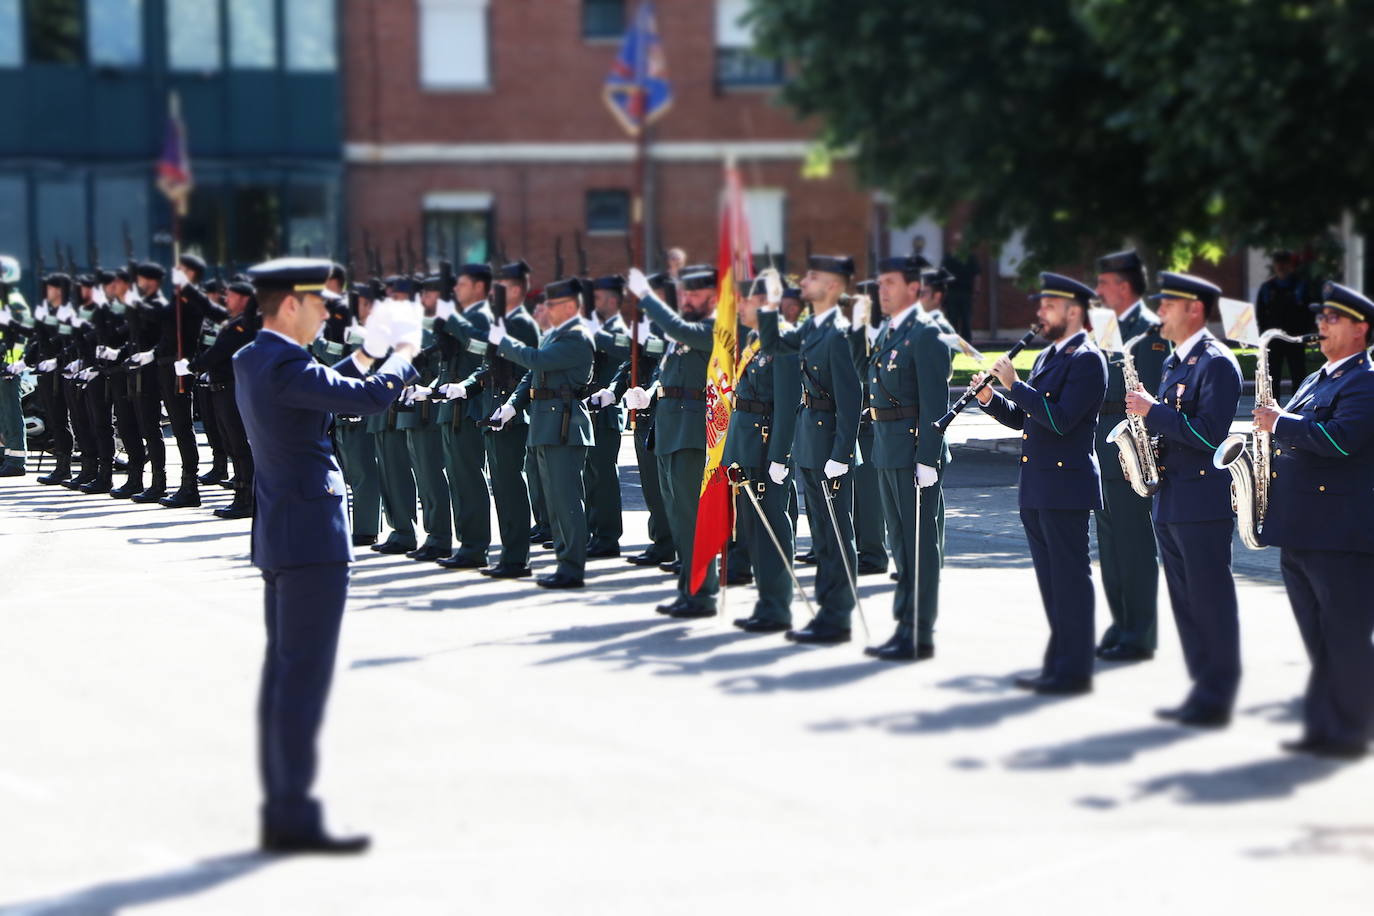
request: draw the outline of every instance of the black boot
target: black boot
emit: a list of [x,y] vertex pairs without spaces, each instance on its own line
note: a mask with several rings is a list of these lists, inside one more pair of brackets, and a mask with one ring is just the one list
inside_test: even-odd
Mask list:
[[221,455],[215,455],[213,465],[208,471],[197,478],[199,483],[208,484],[219,484],[228,476],[227,467],[227,461]]
[[222,519],[244,519],[251,518],[253,514],[253,500],[251,487],[245,487],[241,485],[235,489],[234,499],[229,506],[218,508],[213,511],[213,515]]
[[109,495],[116,499],[128,499],[142,492],[144,488],[143,477],[143,465],[131,465],[127,467],[128,474],[125,482],[119,487],[110,491]]
[[86,494],[92,495],[110,493],[113,487],[112,478],[112,469],[109,462],[101,462],[97,469],[94,479],[80,487],[80,491]]
[[70,457],[58,457],[56,464],[52,472],[47,475],[37,478],[37,482],[44,485],[56,485],[68,480],[71,476],[71,472]]
[[153,471],[150,487],[131,497],[131,501],[137,503],[156,503],[166,494],[166,478],[165,469],[157,468]]
[[199,493],[198,478],[192,474],[183,477],[179,489],[169,496],[158,501],[163,507],[172,508],[194,508],[202,505]]
[[80,472],[70,479],[60,482],[63,487],[73,490],[78,490],[85,485],[94,481],[97,476],[96,465],[95,461],[89,461],[83,456],[80,465]]

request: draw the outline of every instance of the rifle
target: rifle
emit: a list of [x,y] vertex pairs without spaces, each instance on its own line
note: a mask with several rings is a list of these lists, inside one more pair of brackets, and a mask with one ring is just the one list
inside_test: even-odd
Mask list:
[[394,245],[394,259],[395,273],[399,275],[404,273],[404,264],[402,254],[401,244],[399,240],[395,240]]
[[[580,230],[575,228],[574,237],[578,262],[579,276],[585,280],[590,281],[587,253],[584,247]],[[594,292],[589,281],[581,285],[581,310],[584,317],[590,317],[594,308]]]
[[408,228],[405,234],[405,246],[406,250],[408,267],[407,272],[413,276],[415,274],[417,263],[415,251],[413,247],[411,230]]
[[510,263],[507,259],[507,250],[504,244],[504,238],[498,238],[496,253],[497,261],[501,264]]
[[562,279],[564,275],[563,269],[564,263],[561,246],[561,235],[555,237],[554,254],[554,280]]

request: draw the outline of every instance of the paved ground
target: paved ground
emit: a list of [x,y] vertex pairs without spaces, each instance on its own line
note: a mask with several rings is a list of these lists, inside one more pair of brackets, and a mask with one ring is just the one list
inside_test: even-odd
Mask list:
[[[1236,724],[1216,735],[1156,723],[1151,710],[1181,699],[1185,682],[1174,629],[1164,622],[1160,655],[1150,664],[1103,669],[1091,698],[1033,698],[1010,687],[1011,675],[1034,669],[1047,634],[1015,513],[1014,457],[961,444],[949,480],[949,556],[936,660],[898,668],[865,661],[858,645],[808,650],[709,621],[689,626],[653,615],[651,605],[670,594],[666,577],[612,560],[593,561],[587,591],[570,595],[371,554],[357,565],[324,747],[323,791],[334,825],[373,831],[375,851],[356,861],[268,860],[255,855],[252,705],[262,646],[258,579],[245,560],[247,523],[81,496],[20,481],[0,481],[0,565],[5,581],[0,778],[0,912],[561,913],[1109,912],[1369,913],[1374,890],[1374,764],[1345,766],[1280,755],[1276,743],[1297,733],[1294,702],[1308,670],[1270,552],[1237,552],[1246,671]],[[862,582],[869,626],[885,638],[889,582],[877,575]],[[995,436],[982,417],[968,417],[959,441]],[[626,544],[643,543],[643,511],[630,511]],[[731,616],[749,605],[750,589],[730,589]]]

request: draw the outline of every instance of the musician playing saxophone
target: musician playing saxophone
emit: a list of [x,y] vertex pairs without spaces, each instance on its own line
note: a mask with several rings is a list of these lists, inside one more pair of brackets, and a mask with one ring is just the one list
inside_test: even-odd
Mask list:
[[1160,272],[1157,299],[1162,335],[1174,344],[1156,397],[1139,388],[1126,394],[1126,412],[1144,418],[1148,432],[1158,437],[1159,488],[1154,498],[1153,520],[1169,595],[1192,687],[1183,705],[1158,711],[1158,717],[1191,726],[1218,728],[1228,725],[1241,674],[1236,592],[1231,569],[1231,550],[1234,524],[1229,475],[1213,467],[1212,458],[1218,444],[1226,437],[1237,407],[1242,377],[1235,356],[1207,330],[1206,321],[1216,315],[1221,291],[1214,283],[1185,274]]
[[1364,756],[1374,729],[1374,601],[1370,601],[1367,570],[1374,559],[1374,531],[1368,523],[1374,512],[1374,373],[1366,349],[1374,340],[1374,301],[1339,284],[1328,283],[1320,302],[1310,306],[1317,314],[1325,366],[1305,379],[1284,409],[1264,404],[1254,410],[1255,427],[1274,433],[1268,513],[1262,533],[1262,542],[1281,548],[1281,568],[1293,611],[1312,665],[1303,709],[1304,733],[1299,740],[1282,745],[1288,751],[1352,760]]

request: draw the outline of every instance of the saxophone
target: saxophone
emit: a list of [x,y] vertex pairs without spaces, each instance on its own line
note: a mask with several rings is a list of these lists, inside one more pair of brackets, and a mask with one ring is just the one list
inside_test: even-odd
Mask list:
[[[1216,468],[1229,470],[1231,477],[1232,506],[1237,515],[1238,532],[1244,545],[1250,549],[1264,549],[1260,539],[1267,510],[1272,452],[1272,434],[1255,427],[1249,437],[1242,433],[1228,436],[1214,452],[1213,463]],[[1268,345],[1275,340],[1305,344],[1321,339],[1319,334],[1292,336],[1278,329],[1271,329],[1264,332],[1259,338],[1255,382],[1255,407],[1276,405],[1268,368]]]
[[[1159,487],[1159,476],[1157,466],[1157,446],[1153,438],[1148,434],[1143,417],[1128,414],[1126,418],[1118,423],[1107,436],[1107,442],[1116,445],[1119,450],[1118,457],[1125,477],[1137,495],[1147,498],[1153,496]],[[1142,388],[1131,349],[1149,333],[1147,332],[1131,339],[1123,345],[1122,367],[1126,392]]]

